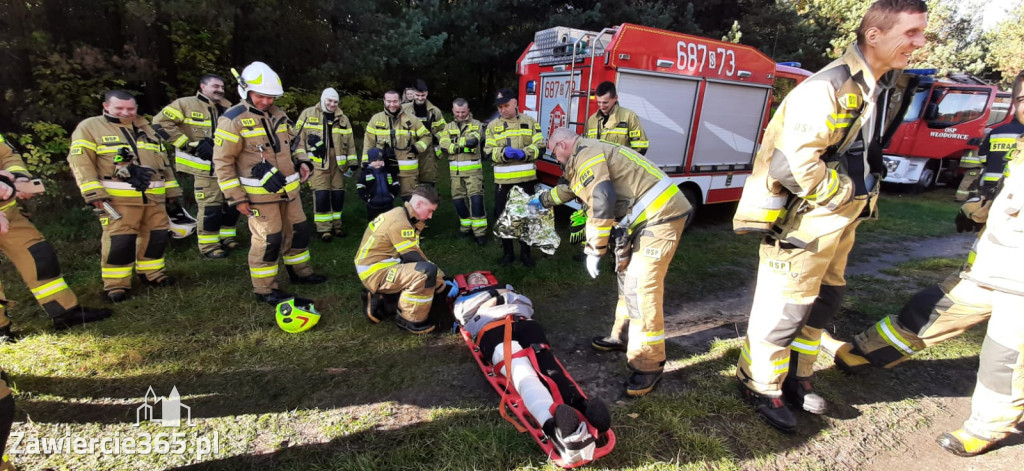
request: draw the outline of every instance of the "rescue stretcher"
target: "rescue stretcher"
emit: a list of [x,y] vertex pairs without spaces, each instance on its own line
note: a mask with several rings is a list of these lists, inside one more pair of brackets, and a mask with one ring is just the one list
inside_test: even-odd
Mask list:
[[[484,332],[493,328],[505,326],[503,343],[505,351],[502,361],[493,365],[484,357],[479,346],[467,330],[459,328],[459,332],[485,377],[500,397],[499,410],[503,418],[508,421],[521,433],[527,433],[557,466],[568,469],[586,465],[610,453],[616,444],[616,436],[610,428],[603,433],[599,433],[580,411],[575,409],[581,423],[585,423],[591,436],[595,437],[596,443],[592,459],[568,464],[561,456],[558,449],[546,435],[524,405],[523,400],[509,379],[501,373],[504,364],[516,358],[527,357],[536,371],[541,372],[536,355],[539,350],[550,349],[549,345],[535,345],[512,354],[511,349],[513,316],[509,315],[502,321],[489,323],[479,334],[477,338],[482,338]],[[551,394],[555,405],[565,403],[554,381],[544,374],[538,374]],[[552,355],[558,366],[583,398],[587,398],[582,390],[557,358]],[[458,285],[460,295],[465,294],[467,285],[465,275],[455,275],[455,281]],[[491,274],[487,273],[492,280],[496,281]]]

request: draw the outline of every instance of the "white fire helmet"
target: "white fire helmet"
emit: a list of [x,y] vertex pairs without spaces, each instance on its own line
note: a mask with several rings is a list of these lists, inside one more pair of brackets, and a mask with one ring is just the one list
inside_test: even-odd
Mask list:
[[197,220],[193,217],[180,205],[173,208],[168,208],[169,229],[172,238],[179,239],[184,239],[195,233],[197,229]]
[[272,70],[268,65],[262,62],[257,61],[250,64],[244,69],[239,77],[238,93],[242,99],[247,99],[250,91],[273,97],[279,97],[283,95],[283,89],[281,81],[277,73]]

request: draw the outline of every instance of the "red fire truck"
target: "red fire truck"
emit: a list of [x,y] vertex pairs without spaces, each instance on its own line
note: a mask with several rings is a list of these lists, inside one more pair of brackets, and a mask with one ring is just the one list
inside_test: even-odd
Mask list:
[[[582,136],[586,119],[597,110],[595,88],[603,81],[613,81],[616,85],[620,105],[637,113],[649,138],[650,147],[646,157],[671,176],[694,205],[735,201],[739,199],[744,182],[751,172],[754,154],[770,115],[774,83],[780,75],[795,83],[779,91],[786,92],[811,73],[794,66],[778,65],[753,47],[730,43],[626,23],[597,32],[558,27],[536,32],[534,40],[517,61],[521,112],[538,120],[546,136],[556,127],[571,126]],[[542,184],[554,185],[562,172],[553,157],[547,156],[537,163]]]
[[935,69],[910,69],[905,72],[920,75],[920,81],[904,119],[884,153],[887,176],[883,181],[891,183],[913,185],[915,190],[924,190],[936,184],[942,185],[955,180],[960,159],[969,153],[976,153],[987,129],[1010,121],[1010,94],[969,75],[954,74],[944,79],[935,79]]

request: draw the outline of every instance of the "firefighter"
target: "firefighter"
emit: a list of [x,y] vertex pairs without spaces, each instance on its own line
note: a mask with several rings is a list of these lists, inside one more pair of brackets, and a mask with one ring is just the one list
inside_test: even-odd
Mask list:
[[128,297],[133,267],[143,283],[154,286],[171,286],[175,278],[165,273],[164,253],[169,240],[168,221],[165,203],[174,203],[181,191],[159,138],[148,122],[137,114],[137,105],[133,96],[124,90],[112,90],[104,94],[103,114],[81,121],[72,134],[68,162],[85,201],[95,207],[103,233],[101,241],[101,274],[106,295],[113,302],[122,302]]
[[596,91],[598,110],[587,119],[585,137],[600,140],[611,143],[630,147],[644,156],[649,148],[649,141],[638,117],[634,112],[619,105],[615,84],[609,80],[599,84]]
[[433,263],[429,261],[419,246],[419,235],[441,201],[435,188],[428,185],[419,185],[414,189],[409,201],[378,216],[367,227],[354,260],[356,271],[363,285],[367,289],[365,313],[370,322],[379,323],[382,319],[378,306],[383,302],[383,295],[399,293],[397,325],[414,334],[425,334],[434,330],[435,325],[427,320],[435,293],[447,292],[443,272]]
[[[427,100],[428,94],[427,84],[422,80],[417,80],[413,102],[404,104],[402,108],[402,112],[418,117],[430,134],[435,144],[439,142],[442,129],[444,129],[446,122],[440,109]],[[439,145],[430,146],[418,155],[419,167],[419,175],[418,182],[423,184],[436,185],[438,160],[442,159],[442,150]]]
[[419,166],[418,155],[424,153],[430,146],[432,139],[430,132],[414,115],[404,112],[401,107],[398,92],[388,89],[383,98],[385,110],[372,116],[367,125],[364,137],[362,163],[367,163],[367,151],[372,148],[379,148],[385,156],[385,166],[398,170],[402,198],[407,201],[411,197],[412,191],[417,185],[419,176]]
[[[547,144],[549,150],[559,162],[573,192],[589,208],[586,229],[586,269],[593,279],[597,277],[600,258],[610,250],[614,252],[618,291],[617,311],[625,310],[630,318],[627,363],[631,373],[625,385],[626,393],[631,396],[643,396],[651,391],[661,376],[666,358],[663,321],[664,279],[691,211],[691,206],[670,178],[649,161],[630,148],[581,137],[566,128],[559,128],[553,132]],[[538,195],[529,203],[535,206],[542,204]]]
[[305,148],[305,152],[313,164],[314,170],[310,181],[314,198],[314,219],[319,239],[328,243],[334,237],[344,237],[346,234],[343,228],[342,219],[345,196],[345,176],[350,176],[358,167],[352,124],[342,110],[338,107],[339,95],[332,87],[323,90],[319,105],[307,108],[302,112],[296,125],[298,145]]
[[401,103],[403,105],[413,102],[415,98],[415,94],[416,90],[412,87],[406,87],[403,92]]
[[[903,93],[911,80],[899,70],[907,66],[910,55],[925,44],[924,29],[927,23],[927,6],[922,0],[879,0],[870,6],[857,31],[857,42],[841,57],[796,87],[783,101],[769,125],[734,218],[734,228],[738,233],[759,232],[766,234],[760,245],[758,276],[748,329],[736,370],[744,397],[769,424],[786,433],[795,430],[796,420],[784,400],[815,414],[825,413],[828,403],[811,389],[810,380],[819,348],[821,330],[840,307],[845,286],[844,269],[859,221],[876,217],[878,187],[884,167],[880,152],[894,128],[894,117],[905,110],[909,93]],[[855,142],[864,149],[848,152]]]
[[440,147],[449,154],[449,171],[451,179],[451,190],[453,202],[460,221],[460,233],[468,237],[474,237],[477,244],[483,246],[486,242],[487,218],[484,207],[483,187],[484,183],[481,156],[482,123],[472,117],[467,100],[458,98],[453,101],[452,109],[454,121],[446,124],[440,134]]
[[[495,183],[495,218],[500,217],[505,208],[509,193],[514,186],[519,186],[529,194],[534,194],[537,180],[535,161],[542,156],[545,143],[539,124],[532,118],[518,112],[518,102],[515,93],[509,89],[501,89],[496,94],[495,103],[500,117],[487,124],[483,154],[492,160]],[[513,239],[502,238],[503,257],[498,261],[501,266],[507,266],[515,261]],[[525,241],[520,241],[520,259],[524,266],[530,267],[534,266],[529,245]]]
[[9,457],[6,453],[7,442],[14,422],[15,407],[15,403],[12,392],[10,388],[10,379],[6,373],[0,368],[0,458],[0,471],[13,471],[16,469],[10,461]]
[[244,69],[239,79],[238,91],[243,101],[229,109],[220,117],[215,135],[214,162],[219,185],[230,205],[249,218],[249,229],[252,234],[248,262],[253,290],[257,299],[275,305],[293,296],[278,289],[275,278],[279,269],[279,258],[283,260],[291,280],[298,283],[315,284],[326,282],[326,277],[313,273],[309,250],[310,234],[299,196],[299,185],[311,175],[313,166],[302,149],[296,150],[297,166],[289,149],[293,135],[291,123],[284,111],[273,105],[274,100],[284,94],[279,76],[265,63],[253,62]]
[[[107,318],[113,313],[107,309],[96,309],[80,306],[75,295],[70,289],[62,276],[59,262],[53,247],[22,212],[17,199],[28,200],[36,194],[17,191],[16,184],[29,181],[32,176],[15,147],[0,134],[0,251],[14,264],[22,278],[40,305],[51,318],[55,328],[61,329]],[[0,343],[16,340],[16,335],[11,332],[11,321],[6,315],[7,302],[0,284]]]
[[[906,304],[898,315],[889,316],[854,336],[853,342],[842,342],[823,336],[822,348],[833,355],[837,366],[848,372],[862,371],[873,365],[890,369],[923,349],[959,335],[974,326],[989,319],[992,311],[992,292],[960,274],[954,274],[938,285],[926,288],[918,293]],[[1012,90],[1015,121],[999,127],[990,134],[982,148],[989,150],[985,174],[979,196],[970,198],[957,214],[956,224],[958,232],[982,230],[993,200],[1009,167],[1006,161],[1020,155],[1017,142],[1024,133],[1024,89],[1024,71],[1015,78]],[[968,258],[968,265],[974,258],[974,251]],[[987,237],[983,231],[979,239]]]
[[159,137],[174,148],[176,171],[194,176],[194,194],[198,207],[198,246],[201,254],[208,259],[227,258],[228,251],[238,248],[236,228],[239,216],[238,211],[226,203],[213,172],[213,137],[218,119],[231,104],[225,99],[224,79],[217,75],[207,74],[200,79],[199,92],[193,97],[181,97],[165,107],[153,120],[153,128]]

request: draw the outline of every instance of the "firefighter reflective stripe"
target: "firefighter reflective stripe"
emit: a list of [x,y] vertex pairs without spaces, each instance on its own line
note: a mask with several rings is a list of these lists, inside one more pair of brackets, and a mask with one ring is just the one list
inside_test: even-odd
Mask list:
[[449,161],[449,167],[451,171],[460,171],[477,170],[482,169],[482,164],[480,160],[469,160],[465,161]]
[[240,140],[240,136],[231,133],[222,129],[217,129],[214,135],[223,139],[237,144]]
[[[533,129],[527,129],[520,128],[516,129],[508,128],[504,131],[493,135],[493,140],[498,140],[507,138],[515,136],[533,136]],[[539,139],[534,139],[535,141]]]
[[197,120],[189,118],[185,118],[183,122],[189,125],[207,127],[212,127],[212,120]]
[[892,325],[890,317],[886,317],[884,320],[880,321],[875,325],[878,332],[885,341],[895,348],[904,352],[909,355],[913,355],[915,351],[906,340],[902,338]]
[[989,139],[990,143],[989,152],[1007,152],[1016,149],[1016,134],[992,134]]
[[829,115],[827,122],[829,130],[834,131],[837,129],[848,128],[852,123],[855,115],[846,113],[834,113]]
[[431,303],[433,299],[432,295],[423,296],[419,296],[412,294],[408,291],[403,291],[400,297],[407,302],[415,304],[426,304]]
[[549,192],[549,196],[554,204],[557,205],[564,203],[560,198],[559,196],[559,192],[557,188],[558,187],[553,187]]
[[83,148],[91,150],[95,152],[97,148],[96,144],[87,140],[83,140],[79,139],[81,140],[76,140],[71,143],[70,147],[71,149],[78,148]]
[[[141,193],[133,188],[132,185],[126,182],[104,181],[100,183],[109,195],[119,197],[140,197]],[[157,195],[166,194],[165,182],[159,181],[152,181],[146,190],[146,194]]]
[[586,228],[586,235],[588,240],[591,240],[595,238],[606,238],[610,236],[611,226],[592,226],[588,225]]
[[[263,195],[273,194],[263,188],[262,183],[260,179],[239,177],[239,181],[247,193]],[[284,192],[290,192],[297,189],[300,183],[300,173],[295,173],[286,177],[286,184],[283,189]],[[225,188],[224,184],[220,184],[223,191]],[[281,189],[277,192],[280,193]]]
[[372,264],[370,265],[356,265],[357,272],[361,280],[364,280],[376,272],[396,265],[400,262],[400,258],[388,258]]
[[240,182],[238,178],[233,178],[235,179],[231,179],[224,181],[218,182],[219,187],[223,191],[240,186]]
[[595,156],[582,163],[576,173],[581,175],[592,167],[592,166],[602,162],[606,162],[605,156],[603,153]]
[[106,278],[125,278],[130,277],[132,273],[133,267],[130,266],[126,267],[101,267],[101,277]]
[[157,270],[165,268],[165,258],[159,258],[161,259],[136,261],[136,268],[141,271],[142,270]]
[[962,166],[970,164],[979,165],[983,163],[983,159],[978,153],[977,151],[972,149],[968,151],[961,159],[960,165]]
[[817,355],[820,349],[820,339],[815,341],[798,337],[791,343],[790,348],[800,353],[810,355]]
[[466,228],[468,228],[472,227],[472,219],[466,218],[460,218],[460,223],[461,227]]
[[175,148],[179,148],[185,145],[188,141],[188,136],[187,136],[183,134],[177,138],[172,144]]
[[332,128],[332,134],[345,135],[349,135],[353,134],[353,133],[352,129],[348,128]]
[[185,152],[180,150],[175,150],[175,160],[176,164],[185,166],[208,172],[212,169],[211,161],[201,159]]
[[335,220],[340,220],[342,217],[343,213],[341,212],[334,212],[332,216],[332,219]]
[[314,221],[317,222],[327,222],[331,221],[333,217],[331,213],[314,213]]
[[199,234],[198,237],[198,242],[201,244],[215,244],[219,242],[219,236],[216,234],[211,235],[207,235]]
[[828,199],[835,195],[838,190],[839,181],[837,172],[833,169],[828,169],[826,176],[826,180],[828,180],[828,185],[823,194],[809,194],[803,197],[806,200],[814,202],[819,200],[823,201]]
[[399,169],[403,171],[410,170],[414,170],[418,169],[418,160],[398,160]]
[[224,238],[235,237],[237,233],[236,229],[232,227],[233,228],[221,228],[219,232],[219,237]]
[[304,124],[301,120],[297,125],[297,129],[306,130],[310,130],[323,131],[323,125],[317,124]]
[[405,240],[401,242],[394,244],[395,249],[400,253],[404,251],[415,247],[419,245],[419,240],[418,239],[414,240]]
[[311,259],[309,250],[304,251],[299,253],[291,256],[286,256],[282,257],[285,264],[288,265],[297,265],[302,263],[307,262]]
[[642,134],[640,130],[634,130],[629,132],[630,146],[635,149],[645,149],[649,147],[649,140],[641,140]]
[[486,228],[487,226],[487,220],[485,219],[473,219],[472,221],[472,225],[474,228],[478,227],[482,227]]
[[103,185],[98,181],[90,181],[82,184],[80,187],[81,192],[85,192],[97,189],[103,188]]
[[513,165],[498,165],[493,167],[495,180],[505,180],[528,177],[532,178],[536,177],[536,165],[532,163]]
[[984,173],[983,177],[983,181],[988,182],[994,183],[999,181],[1005,174],[1005,170],[1002,172],[988,172]]
[[17,200],[13,200],[2,206],[0,206],[0,212],[6,211],[6,210],[16,206],[17,202]]
[[254,129],[240,131],[240,135],[245,138],[250,138],[262,136],[267,136],[266,130],[262,128],[252,128]]
[[672,196],[679,193],[678,187],[676,187],[671,179],[665,177],[660,180],[654,186],[647,190],[631,209],[630,213],[622,221],[621,225],[629,227],[630,231],[634,229],[641,223],[647,220],[648,212],[655,213],[665,206]]
[[664,330],[653,332],[644,332],[643,345],[655,345],[660,343],[664,343],[665,339]]
[[[788,355],[785,357],[780,359],[772,360],[772,369],[774,374],[780,374],[788,372],[789,369],[790,359]],[[741,350],[741,354],[744,360],[749,364],[753,366],[753,362],[751,359],[749,351],[749,347],[745,342]]]
[[267,267],[250,267],[250,276],[253,278],[269,278],[274,277],[278,274],[279,266],[277,265]]
[[63,278],[58,278],[58,279],[35,288],[31,290],[35,298],[39,300],[57,293],[68,288],[68,286]]

